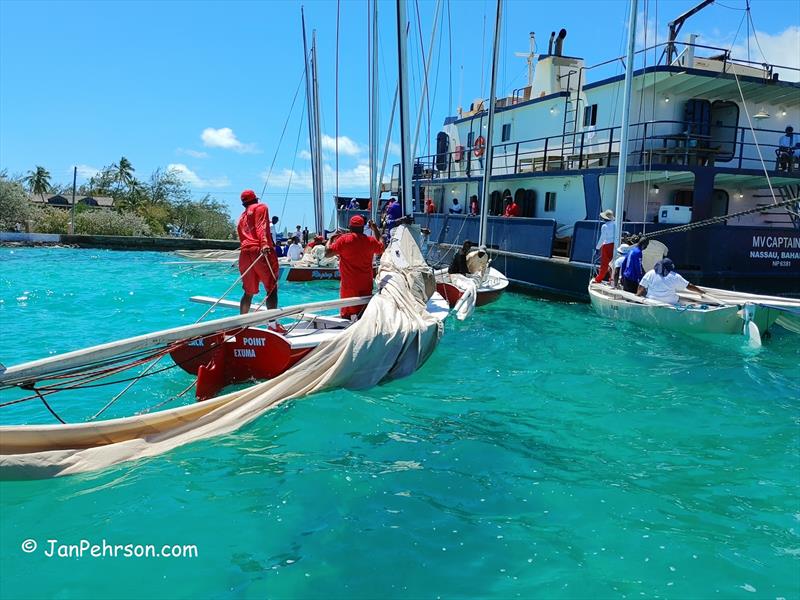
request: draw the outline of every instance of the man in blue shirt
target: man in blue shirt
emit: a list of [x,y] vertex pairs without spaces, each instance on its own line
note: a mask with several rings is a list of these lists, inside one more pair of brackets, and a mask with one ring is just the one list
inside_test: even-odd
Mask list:
[[621,270],[622,274],[622,285],[624,290],[630,293],[636,294],[638,290],[640,280],[644,274],[642,263],[643,250],[647,248],[650,240],[644,239],[640,239],[627,254]]

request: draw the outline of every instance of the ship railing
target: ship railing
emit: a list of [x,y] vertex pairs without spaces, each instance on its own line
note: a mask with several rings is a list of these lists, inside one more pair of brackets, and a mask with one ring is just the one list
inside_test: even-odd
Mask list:
[[[772,172],[784,166],[777,159],[778,142],[784,131],[769,129],[758,129],[750,131],[750,127],[701,124],[693,122],[670,120],[660,120],[630,124],[628,151],[628,166],[651,168],[668,166],[707,167],[762,170],[764,166]],[[529,173],[603,169],[618,166],[621,126],[596,129],[590,128],[577,132],[519,141],[496,144],[493,148],[492,176],[515,175]],[[486,152],[476,156],[475,148],[467,147],[461,151],[420,157],[415,160],[414,178],[418,180],[446,179],[482,176]]]

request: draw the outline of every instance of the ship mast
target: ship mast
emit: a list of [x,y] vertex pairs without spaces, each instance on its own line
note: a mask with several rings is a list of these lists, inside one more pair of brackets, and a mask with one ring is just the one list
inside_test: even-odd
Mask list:
[[624,210],[624,195],[626,182],[628,155],[628,147],[631,97],[635,55],[635,46],[637,7],[638,0],[631,0],[630,12],[628,22],[628,39],[626,61],[626,67],[623,90],[623,98],[621,130],[616,189],[615,218],[615,230],[614,247],[618,249],[621,239],[623,214]]
[[485,245],[488,226],[489,185],[491,177],[493,154],[493,132],[496,98],[496,86],[499,57],[499,40],[501,31],[502,11],[502,0],[497,0],[496,18],[495,27],[489,103],[486,138],[486,156],[484,168],[482,188],[479,233],[479,245]]
[[312,186],[313,190],[314,224],[317,232],[321,234],[324,230],[322,207],[322,186],[319,156],[319,139],[318,135],[319,119],[318,111],[319,107],[316,97],[316,72],[315,63],[316,59],[315,42],[315,34],[312,38],[312,51],[309,55],[307,42],[303,7],[301,7],[301,17],[303,37],[305,72],[309,139],[309,147],[311,155]]
[[379,102],[378,71],[378,47],[379,43],[378,34],[378,0],[372,0],[372,47],[371,66],[370,141],[370,152],[369,156],[370,166],[370,189],[371,211],[370,218],[377,223],[378,217],[379,203],[381,184],[377,169],[378,165],[378,115]]

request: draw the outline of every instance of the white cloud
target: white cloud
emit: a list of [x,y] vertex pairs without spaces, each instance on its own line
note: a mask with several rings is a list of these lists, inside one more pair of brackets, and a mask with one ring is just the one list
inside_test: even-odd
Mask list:
[[93,177],[99,173],[100,169],[87,165],[81,164],[77,166],[77,173],[78,177],[87,180]]
[[176,172],[178,176],[191,186],[201,188],[219,188],[229,186],[230,182],[227,177],[207,179],[202,178],[184,164],[177,163],[167,165],[167,170]]
[[[770,64],[779,65],[796,69],[800,69],[800,26],[793,25],[788,27],[782,32],[772,35],[758,31],[750,37],[750,60],[757,62],[765,61]],[[741,59],[747,59],[747,39],[743,43],[738,43],[732,47],[732,56]],[[800,76],[797,71],[775,68],[783,80],[796,81],[800,80]]]
[[176,151],[178,155],[187,155],[191,157],[200,159],[201,158],[206,158],[210,155],[206,152],[189,149],[178,148]]
[[310,160],[311,158],[311,154],[309,151],[305,150],[301,150],[298,155],[298,157],[304,160]]
[[[356,156],[362,153],[362,147],[347,136],[338,136],[338,149],[339,153],[349,156]],[[337,138],[323,134],[321,138],[321,145],[323,150],[327,150],[332,152],[336,152],[336,144]]]
[[401,147],[399,143],[395,142],[390,142],[389,145],[389,154],[393,156],[400,156],[401,154]]
[[[292,189],[313,190],[311,170],[296,171],[291,169],[284,169],[279,172],[273,172],[270,178],[268,187],[272,189],[285,190],[290,183]],[[352,168],[339,170],[339,193],[347,193],[360,192],[367,193],[369,188],[369,168],[367,164],[359,164]],[[336,170],[328,164],[323,164],[323,184],[327,191],[333,191],[336,184]],[[267,173],[262,173],[262,179],[265,180]]]
[[206,147],[227,149],[242,153],[253,153],[257,152],[255,145],[250,143],[246,144],[239,141],[231,128],[225,127],[220,129],[209,128],[204,129],[201,135],[201,139]]

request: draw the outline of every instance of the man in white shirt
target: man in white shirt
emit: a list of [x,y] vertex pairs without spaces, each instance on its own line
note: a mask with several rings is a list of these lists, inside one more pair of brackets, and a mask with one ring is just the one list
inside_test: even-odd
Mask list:
[[299,243],[299,240],[296,236],[292,238],[292,241],[287,250],[287,256],[292,262],[297,261],[301,259],[303,255],[303,251],[302,247]]
[[453,198],[452,203],[449,209],[449,214],[463,214],[463,206],[459,204],[458,198]]
[[273,240],[273,244],[277,247],[278,241],[277,224],[280,218],[274,215],[271,219],[271,235]]
[[600,217],[604,222],[601,228],[599,238],[596,245],[596,250],[600,250],[600,265],[598,273],[594,279],[594,283],[599,283],[603,281],[609,272],[609,265],[613,257],[615,230],[614,214],[612,210],[608,209],[600,213]]
[[791,170],[793,160],[800,156],[800,135],[794,136],[793,127],[789,126],[785,130],[785,134],[779,139],[778,146],[778,169]]
[[703,296],[703,290],[689,282],[674,270],[674,262],[670,259],[663,259],[644,275],[639,283],[637,295],[668,304],[676,304],[680,301],[676,292],[688,289]]

